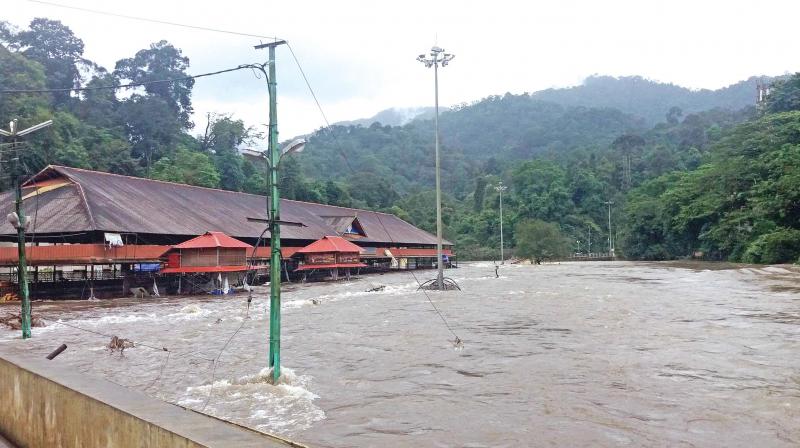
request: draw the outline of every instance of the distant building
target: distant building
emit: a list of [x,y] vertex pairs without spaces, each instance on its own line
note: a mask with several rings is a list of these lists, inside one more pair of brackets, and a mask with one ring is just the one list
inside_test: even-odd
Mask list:
[[[164,282],[172,273],[168,256],[187,241],[210,232],[219,232],[255,248],[247,254],[247,265],[266,266],[269,258],[269,234],[265,225],[267,197],[59,166],[48,166],[23,185],[23,201],[26,214],[30,216],[28,256],[31,274],[33,296],[42,296],[57,285],[64,296],[80,296],[87,281],[97,285],[100,293],[103,283],[115,284],[124,278],[123,289],[110,288],[117,295],[131,286],[153,283],[153,276]],[[281,226],[283,269],[289,275],[299,266],[298,251],[324,237],[337,236],[360,247],[359,262],[371,269],[388,269],[401,266],[434,266],[436,237],[391,214],[290,200],[281,200],[281,220],[293,224]],[[0,245],[0,281],[15,282],[16,248]],[[0,193],[0,215],[5,216],[13,211],[13,191]],[[16,230],[4,220],[0,225],[0,242],[16,242]],[[452,242],[444,241],[444,248],[449,261],[453,259]],[[154,274],[151,264],[164,262],[168,264]],[[395,258],[395,253],[403,255],[402,260]],[[165,285],[167,292],[176,285]]]

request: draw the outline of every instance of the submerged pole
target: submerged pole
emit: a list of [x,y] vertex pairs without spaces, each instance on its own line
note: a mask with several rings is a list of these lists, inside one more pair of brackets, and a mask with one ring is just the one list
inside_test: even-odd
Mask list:
[[[21,301],[21,326],[23,339],[31,338],[31,307],[29,293],[29,287],[27,277],[27,264],[25,246],[25,230],[26,218],[23,205],[21,183],[20,164],[19,159],[15,165],[15,209],[18,221],[17,227],[18,245],[18,283]],[[20,159],[18,153],[16,158]],[[16,138],[14,142],[16,145]]]
[[280,376],[280,356],[281,278],[280,226],[278,222],[280,218],[280,202],[278,186],[278,161],[280,156],[278,145],[276,86],[275,46],[271,45],[269,49],[269,97],[270,101],[269,142],[270,172],[270,197],[271,203],[270,212],[270,238],[271,244],[270,277],[270,357],[269,364],[273,369],[273,382],[277,383]]
[[437,290],[444,290],[443,260],[442,247],[442,223],[440,171],[439,131],[438,119],[439,117],[438,91],[438,63],[434,63],[435,83],[435,168],[436,190],[436,208],[437,240]]
[[278,184],[278,169],[281,153],[278,143],[277,116],[276,65],[275,49],[279,45],[286,44],[282,39],[276,41],[255,46],[256,49],[268,48],[269,53],[268,61],[269,121],[268,156],[269,166],[269,196],[268,201],[270,237],[270,313],[269,340],[269,354],[268,364],[272,369],[272,381],[276,385],[281,375],[280,360],[281,306],[281,277],[280,204]]
[[27,220],[25,216],[22,195],[22,166],[20,150],[18,143],[19,138],[49,126],[53,123],[51,119],[23,130],[18,130],[18,120],[14,119],[9,123],[10,127],[9,131],[0,130],[0,135],[11,138],[15,158],[14,169],[16,223],[12,223],[17,228],[18,260],[17,276],[21,299],[21,320],[22,338],[27,339],[31,337],[31,308],[27,275],[27,266],[25,248],[25,231]]

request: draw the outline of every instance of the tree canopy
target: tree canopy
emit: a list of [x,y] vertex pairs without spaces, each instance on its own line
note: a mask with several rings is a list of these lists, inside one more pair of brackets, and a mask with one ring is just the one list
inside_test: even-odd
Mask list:
[[[638,78],[591,77],[582,86],[533,93],[496,95],[443,111],[440,118],[444,233],[464,258],[497,258],[499,254],[499,181],[509,188],[503,195],[505,243],[522,254],[545,256],[606,251],[609,239],[620,254],[633,259],[671,259],[703,253],[705,257],[763,263],[796,261],[800,255],[800,169],[800,74],[773,79],[770,95],[758,109],[752,105],[755,78],[715,91],[694,91]],[[208,115],[203,123],[193,113],[189,58],[167,41],[158,41],[117,62],[112,71],[84,58],[84,42],[61,22],[37,17],[22,31],[0,22],[0,84],[5,89],[55,89],[50,92],[0,95],[0,121],[18,118],[22,127],[53,118],[54,126],[29,137],[21,159],[30,173],[52,163],[203,186],[262,194],[267,192],[265,164],[243,159],[240,148],[263,146],[262,136],[228,110]],[[431,232],[435,231],[433,124],[428,112],[400,126],[340,124],[310,133],[306,150],[281,162],[279,186],[285,198],[388,211]],[[180,81],[148,84],[124,93],[110,88],[72,94],[68,89],[81,86],[97,87],[173,79]],[[10,152],[0,152],[0,166],[6,167]],[[0,187],[8,189],[10,180],[0,172]],[[613,202],[610,229],[606,202]]]

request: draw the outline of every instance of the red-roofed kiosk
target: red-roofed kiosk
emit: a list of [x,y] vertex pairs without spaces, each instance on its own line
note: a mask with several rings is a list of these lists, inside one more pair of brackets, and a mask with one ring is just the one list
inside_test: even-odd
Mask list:
[[[212,275],[211,282],[216,281],[214,292],[227,293],[231,291],[229,279],[229,273],[238,273],[233,276],[237,282],[248,269],[247,262],[247,251],[253,247],[221,232],[210,231],[204,234],[174,246],[167,254],[167,264],[160,272],[164,274],[191,274],[208,274],[217,273],[216,280]],[[179,282],[179,294],[181,289]]]
[[296,252],[303,255],[303,262],[295,271],[299,271],[330,270],[333,280],[338,280],[339,269],[345,269],[345,273],[348,279],[350,276],[350,268],[357,268],[366,267],[368,266],[360,261],[361,248],[339,236],[326,236],[320,239]]

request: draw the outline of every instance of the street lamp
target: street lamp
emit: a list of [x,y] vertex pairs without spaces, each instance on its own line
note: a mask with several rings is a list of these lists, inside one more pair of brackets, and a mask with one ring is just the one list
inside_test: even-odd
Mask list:
[[507,190],[507,187],[503,185],[501,180],[496,187],[495,185],[495,190],[499,192],[500,200],[500,246],[501,264],[504,264],[504,251],[503,228],[503,203],[502,198],[503,192]]
[[445,50],[437,46],[432,47],[428,57],[424,54],[420,54],[417,58],[418,61],[424,64],[426,68],[434,67],[435,89],[435,116],[434,120],[435,128],[435,154],[436,198],[437,245],[437,261],[438,271],[435,286],[430,289],[444,290],[445,286],[443,270],[442,241],[441,193],[440,172],[439,137],[438,119],[439,115],[438,96],[438,69],[440,64],[444,68],[455,56],[449,53],[445,53]]
[[[21,312],[20,316],[22,333],[22,339],[31,338],[31,308],[27,278],[27,266],[25,248],[25,230],[29,220],[25,217],[21,187],[21,164],[20,155],[16,153],[16,161],[14,165],[15,185],[15,212],[8,217],[10,223],[16,227],[18,236],[18,256],[17,281],[21,298]],[[15,118],[9,124],[9,131],[0,130],[0,136],[12,139],[12,147],[15,151],[19,149],[17,146],[18,138],[22,137],[54,124],[51,119],[23,130],[18,130],[18,122]]]
[[609,235],[608,239],[609,251],[609,257],[613,258],[612,238],[611,215],[611,206],[615,203],[612,201],[605,201],[604,204],[608,205],[608,227]]
[[[305,141],[296,140],[283,148],[278,148],[277,109],[276,54],[276,47],[286,44],[286,40],[277,40],[255,46],[256,49],[268,48],[268,64],[254,66],[265,74],[267,79],[269,95],[269,131],[268,150],[270,195],[268,200],[270,239],[270,310],[269,367],[272,367],[272,378],[273,384],[277,384],[281,375],[280,364],[281,304],[281,292],[280,209],[280,202],[278,184],[278,166],[281,158],[288,153],[301,151],[304,147]],[[264,66],[268,65],[268,73]]]

